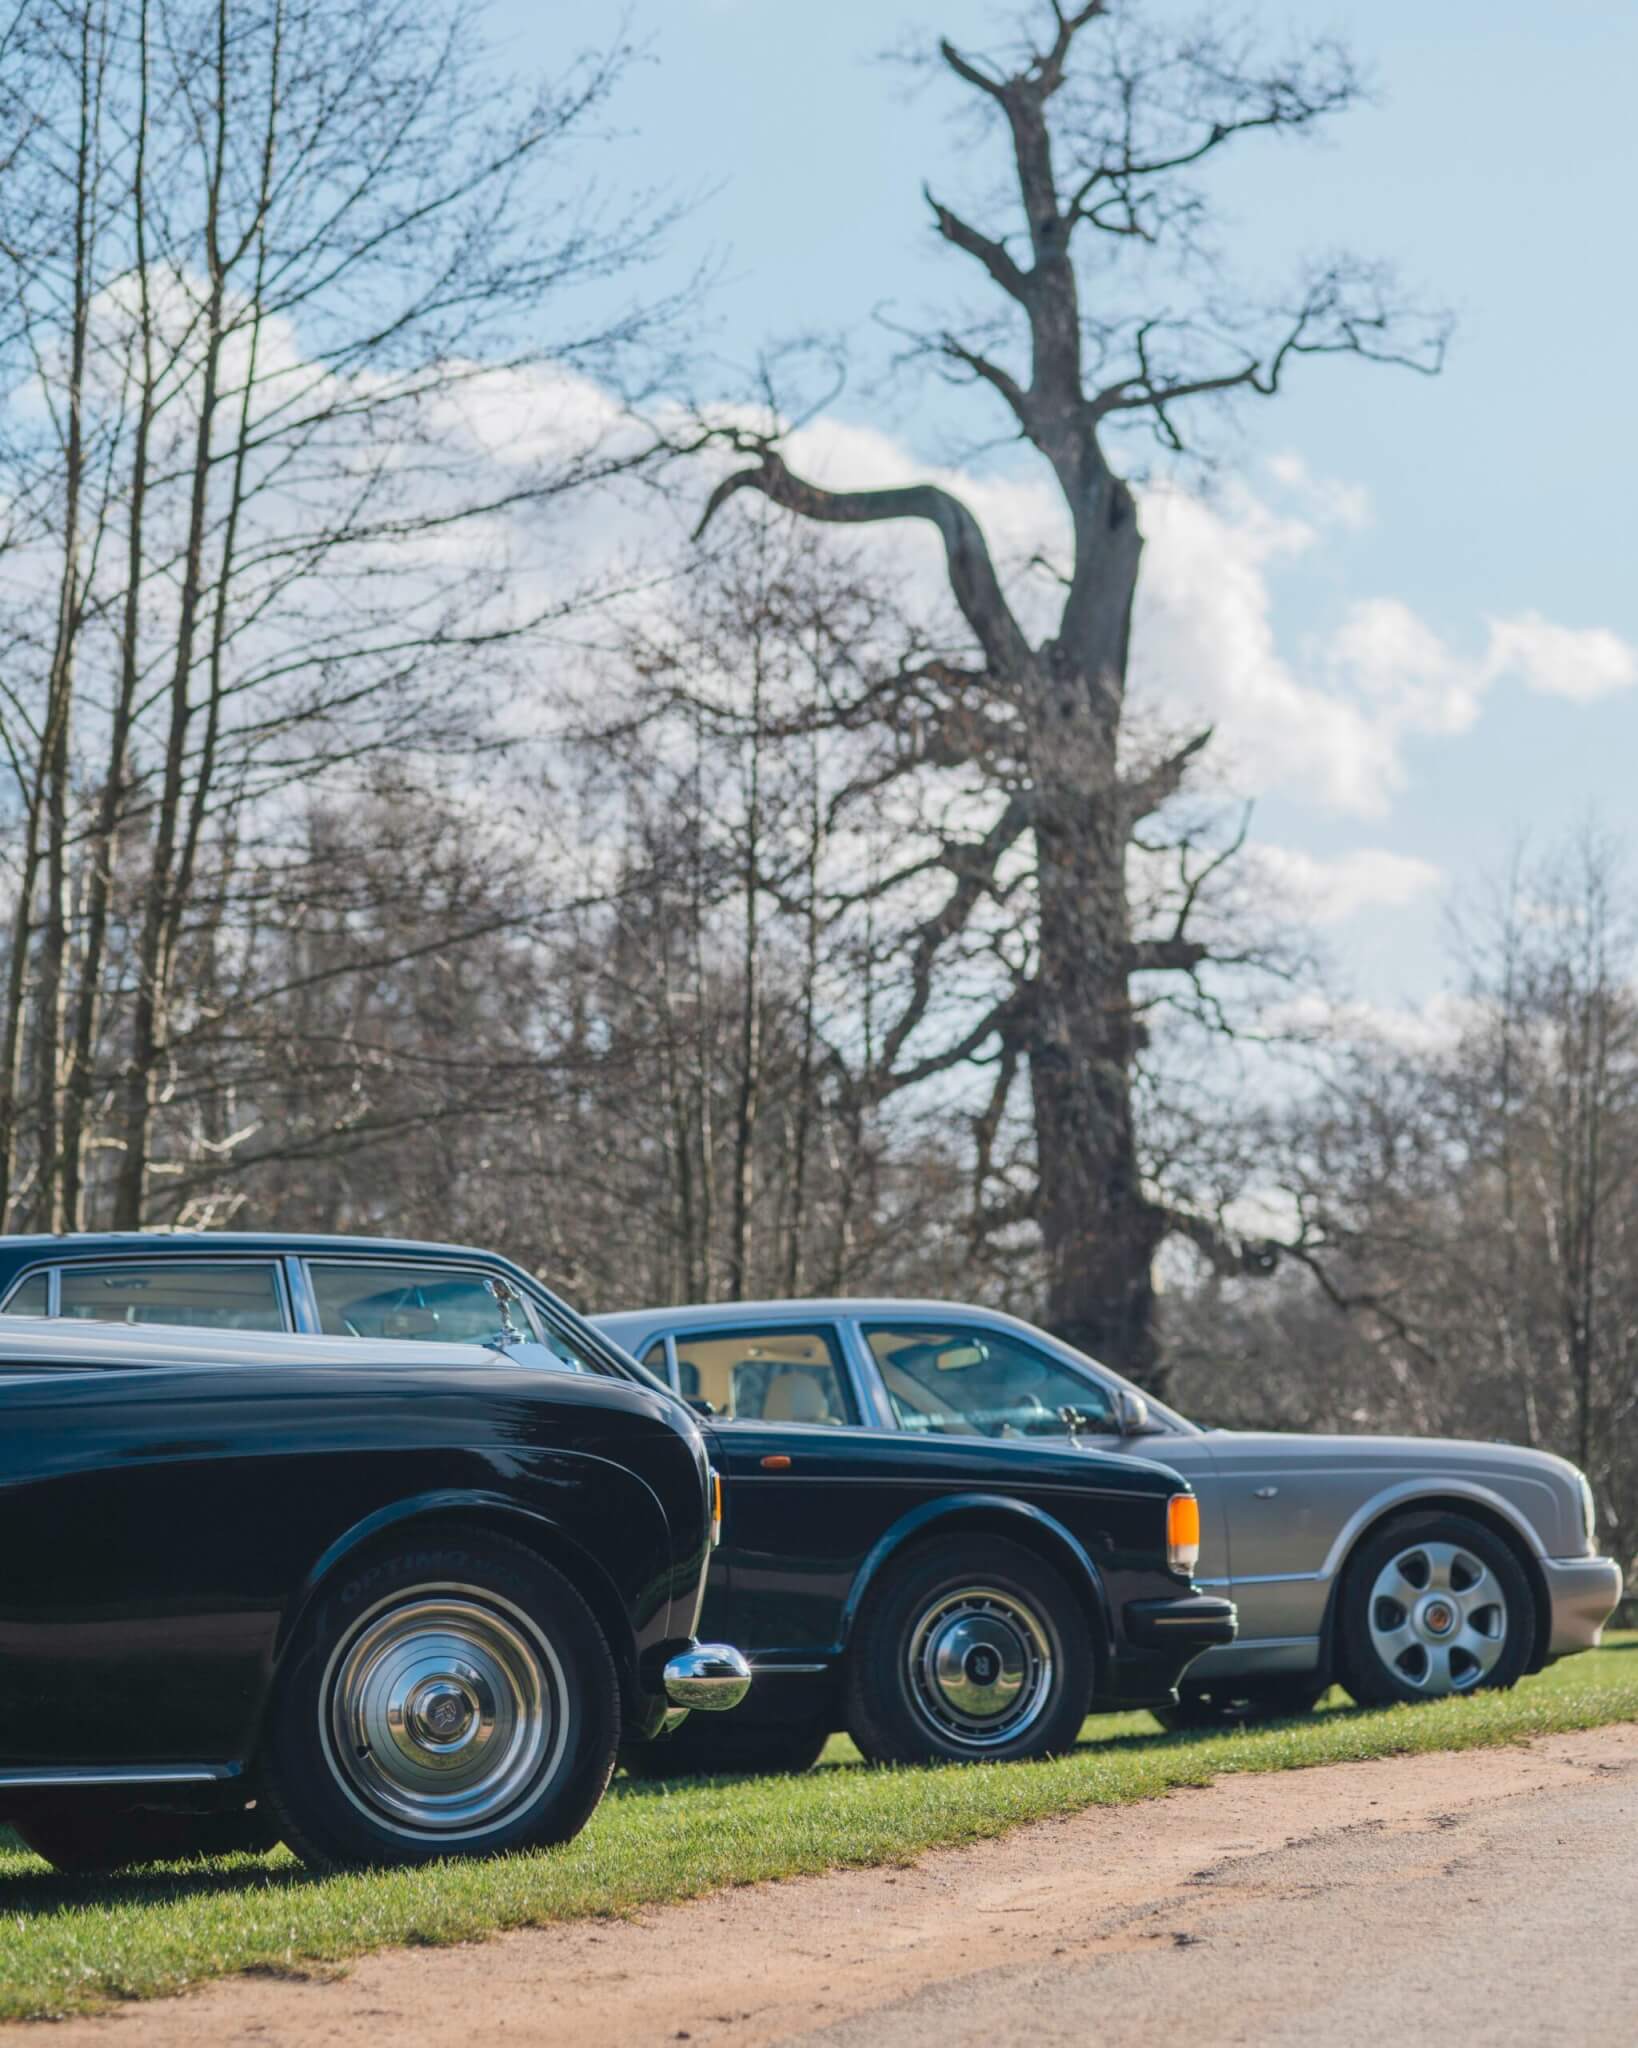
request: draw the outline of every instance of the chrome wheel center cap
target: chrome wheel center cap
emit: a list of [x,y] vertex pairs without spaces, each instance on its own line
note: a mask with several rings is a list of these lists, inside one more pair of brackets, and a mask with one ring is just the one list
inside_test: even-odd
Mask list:
[[963,1664],[964,1677],[975,1687],[986,1688],[994,1685],[1001,1672],[1001,1659],[995,1650],[988,1645],[978,1645],[968,1651]]
[[462,1746],[471,1736],[479,1720],[478,1704],[463,1684],[453,1678],[434,1678],[422,1682],[413,1689],[405,1705],[405,1725],[414,1740],[425,1747],[443,1751]]

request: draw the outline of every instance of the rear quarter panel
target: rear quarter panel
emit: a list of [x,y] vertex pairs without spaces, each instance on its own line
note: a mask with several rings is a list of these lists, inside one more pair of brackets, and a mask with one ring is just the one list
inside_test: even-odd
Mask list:
[[415,1507],[457,1513],[472,1503],[552,1531],[603,1574],[631,1629],[628,1643],[611,1645],[627,1663],[690,1622],[708,1541],[698,1445],[674,1426],[672,1404],[633,1385],[522,1373],[517,1367],[432,1369],[325,1366],[152,1368],[0,1380],[0,1764],[240,1760],[249,1754],[279,1652],[318,1573]]

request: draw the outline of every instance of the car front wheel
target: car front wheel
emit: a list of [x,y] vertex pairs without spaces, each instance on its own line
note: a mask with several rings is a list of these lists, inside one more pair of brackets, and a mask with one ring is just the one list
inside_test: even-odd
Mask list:
[[1034,1553],[1006,1540],[959,1538],[920,1550],[889,1571],[867,1598],[848,1655],[847,1728],[863,1755],[875,1762],[1011,1761],[1051,1754],[1071,1747],[1087,1712],[1095,1672],[1086,1618],[1062,1576]]
[[1339,1633],[1343,1681],[1357,1702],[1368,1705],[1415,1701],[1513,1685],[1523,1673],[1534,1637],[1535,1605],[1525,1574],[1509,1546],[1482,1523],[1461,1515],[1437,1514],[1396,1521],[1367,1541],[1351,1563],[1345,1583]]
[[486,1535],[439,1533],[435,1539],[347,1564],[323,1590],[302,1626],[276,1690],[267,1760],[267,1786],[287,1844],[312,1868],[411,1863],[447,1856],[500,1853],[567,1840],[583,1827],[604,1794],[614,1763],[621,1725],[617,1681],[608,1646],[588,1605],[565,1576],[519,1545]]

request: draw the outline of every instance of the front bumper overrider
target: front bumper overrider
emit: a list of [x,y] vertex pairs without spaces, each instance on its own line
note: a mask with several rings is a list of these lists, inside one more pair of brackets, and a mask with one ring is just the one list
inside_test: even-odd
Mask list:
[[663,1667],[664,1694],[672,1707],[703,1712],[724,1712],[741,1704],[753,1680],[750,1664],[738,1650],[725,1644],[697,1644],[669,1658]]
[[1130,1641],[1146,1648],[1176,1650],[1187,1656],[1235,1641],[1237,1616],[1233,1601],[1223,1597],[1199,1593],[1175,1598],[1139,1600],[1128,1604],[1124,1613]]

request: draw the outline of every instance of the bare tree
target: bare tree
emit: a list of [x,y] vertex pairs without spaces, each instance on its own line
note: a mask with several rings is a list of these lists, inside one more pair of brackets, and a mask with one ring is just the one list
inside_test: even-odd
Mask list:
[[[1220,864],[1196,845],[1180,849],[1168,918],[1139,926],[1127,888],[1133,847],[1182,788],[1211,737],[1200,730],[1139,759],[1125,728],[1129,639],[1142,545],[1134,485],[1115,457],[1120,429],[1141,426],[1171,455],[1193,447],[1190,424],[1203,405],[1277,393],[1299,361],[1331,354],[1437,369],[1443,329],[1395,308],[1382,271],[1341,257],[1311,269],[1284,303],[1224,302],[1197,174],[1249,137],[1299,137],[1353,106],[1360,88],[1345,52],[1326,42],[1275,62],[1210,25],[1170,39],[1148,31],[1138,9],[1094,3],[1040,10],[1042,37],[990,60],[941,44],[941,63],[1009,146],[1012,188],[997,225],[984,228],[929,193],[935,232],[975,265],[995,298],[991,315],[918,334],[914,349],[1000,406],[1008,427],[1045,461],[1061,495],[1071,542],[1053,627],[1032,640],[972,510],[940,484],[854,491],[820,486],[790,466],[777,416],[762,429],[716,424],[704,438],[751,456],[712,490],[701,528],[734,496],[752,490],[809,520],[843,526],[922,521],[939,536],[963,639],[917,663],[879,703],[901,729],[903,773],[942,767],[978,778],[991,796],[983,828],[943,832],[933,852],[944,893],[905,931],[905,976],[881,1029],[870,1087],[878,1100],[983,1055],[992,1059],[1001,1115],[1015,1077],[1028,1085],[1035,1158],[1034,1186],[980,1191],[979,1216],[1037,1221],[1044,1246],[1048,1321],[1064,1336],[1142,1376],[1154,1370],[1152,1262],[1160,1243],[1179,1229],[1222,1266],[1267,1262],[1204,1215],[1178,1211],[1146,1182],[1132,1094],[1147,988],[1170,977],[1199,992],[1221,957],[1199,917]],[[946,965],[1003,897],[1015,903],[1019,867],[1027,868],[1029,957],[996,986],[988,1008],[951,1026],[941,987]],[[925,888],[928,863],[919,849],[911,872],[900,878]],[[1171,310],[1193,279],[1199,302]]]
[[[1291,1114],[1284,1148],[1286,1180],[1302,1220],[1292,1248],[1320,1286],[1303,1298],[1296,1271],[1256,1310],[1230,1289],[1176,1310],[1183,1350],[1216,1319],[1217,1335],[1182,1372],[1199,1406],[1223,1419],[1390,1427],[1517,1440],[1573,1457],[1587,1472],[1629,1555],[1638,1525],[1638,1469],[1631,1456],[1638,1385],[1638,947],[1621,849],[1591,830],[1561,854],[1515,863],[1486,903],[1464,912],[1458,936],[1467,971],[1452,1042],[1404,1052],[1371,1040],[1343,1048],[1326,1086]],[[1282,1156],[1278,1133],[1265,1129],[1260,1152],[1267,1168]]]
[[[561,495],[624,470],[640,453],[590,378],[635,367],[669,307],[621,300],[617,280],[646,255],[671,216],[669,202],[612,203],[587,179],[580,151],[629,54],[618,41],[533,93],[490,65],[465,10],[388,0],[16,0],[0,30],[15,61],[0,99],[0,280],[14,317],[0,327],[0,363],[18,423],[0,450],[0,498],[27,514],[28,583],[54,589],[54,617],[18,597],[5,711],[19,830],[0,1058],[0,1215],[78,1228],[100,1200],[123,1228],[147,1214],[153,1174],[186,1172],[154,1122],[168,1069],[203,1019],[180,967],[221,924],[227,849],[267,851],[321,782],[368,788],[372,759],[450,764],[496,744],[496,714],[520,659],[587,596],[585,568],[547,583],[548,509]],[[24,1099],[32,1112],[27,1162],[18,1153]]]

